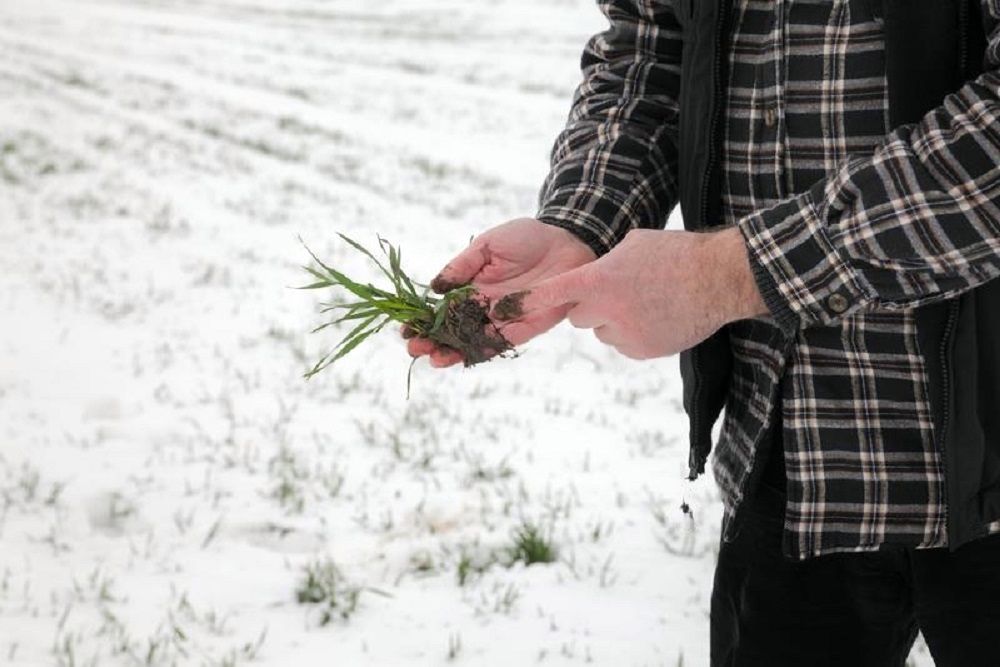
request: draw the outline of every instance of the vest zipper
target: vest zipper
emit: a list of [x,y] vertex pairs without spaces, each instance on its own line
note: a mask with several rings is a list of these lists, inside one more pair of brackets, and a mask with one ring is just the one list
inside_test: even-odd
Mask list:
[[717,159],[716,150],[716,137],[719,113],[718,109],[723,91],[721,79],[722,53],[722,36],[725,19],[725,13],[728,9],[728,3],[722,2],[719,8],[715,29],[716,33],[715,38],[714,69],[715,91],[708,135],[712,143],[709,149],[709,155],[702,187],[701,209],[702,227],[707,225],[709,194],[712,173]]
[[[719,2],[718,14],[716,18],[714,64],[715,92],[708,135],[710,139],[709,155],[702,185],[701,202],[701,228],[707,227],[707,220],[711,178],[717,158],[716,151],[716,138],[720,100],[723,91],[721,82],[723,29],[725,24],[725,15],[728,10],[728,2]],[[699,380],[694,396],[691,417],[691,427],[697,438],[700,433],[700,418],[699,401],[702,391],[701,371],[702,367],[699,352],[696,347],[692,352],[695,375]],[[700,449],[690,463],[689,479],[693,480],[704,471],[704,467],[707,455]]]
[[969,21],[968,8],[968,0],[959,0],[959,71],[961,79],[960,84],[964,84],[968,69],[968,25]]
[[955,513],[948,492],[949,481],[947,459],[946,439],[949,422],[951,397],[951,369],[948,363],[949,357],[949,349],[959,304],[957,298],[949,304],[948,318],[946,322],[939,351],[942,371],[942,400],[943,406],[940,437],[938,439],[938,447],[941,458],[942,466],[943,483],[942,487],[946,509],[946,530],[949,546],[952,542],[954,532],[957,528],[954,524],[953,518]]
[[[947,441],[947,431],[949,424],[951,397],[951,368],[948,362],[950,347],[959,305],[957,297],[949,304],[948,317],[946,321],[939,352],[942,372],[942,396],[943,406],[940,437],[938,439],[938,448],[941,460],[943,480],[942,488],[946,510],[946,524],[945,529],[949,546],[954,543],[958,527],[955,520],[956,511],[949,493],[949,477]],[[959,68],[961,83],[964,83],[968,65],[968,6],[966,0],[959,0]]]

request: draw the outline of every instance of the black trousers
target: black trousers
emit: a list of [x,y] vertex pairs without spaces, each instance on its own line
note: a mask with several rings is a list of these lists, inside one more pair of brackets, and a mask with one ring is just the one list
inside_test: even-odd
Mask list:
[[[918,631],[922,631],[938,667],[1000,667],[1000,534],[979,539],[951,553],[946,549],[917,550],[898,547],[872,552],[833,554],[796,562],[784,558],[781,551],[784,493],[772,484],[762,483],[749,504],[734,542],[721,544],[711,603],[711,667],[903,667]],[[765,477],[773,480],[778,466],[767,465]],[[780,457],[780,443],[771,449]]]

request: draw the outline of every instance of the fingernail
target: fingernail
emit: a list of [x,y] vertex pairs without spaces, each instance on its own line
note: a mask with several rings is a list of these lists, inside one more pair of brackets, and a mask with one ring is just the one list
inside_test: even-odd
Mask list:
[[440,294],[444,294],[452,290],[462,286],[462,284],[449,279],[440,274],[430,282],[431,289]]

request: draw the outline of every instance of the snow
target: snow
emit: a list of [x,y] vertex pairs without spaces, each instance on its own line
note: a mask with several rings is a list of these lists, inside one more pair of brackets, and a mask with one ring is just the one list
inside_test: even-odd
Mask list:
[[[406,357],[402,340],[388,332],[307,383],[301,375],[336,338],[310,334],[322,295],[289,289],[304,282],[302,237],[318,253],[362,276],[372,269],[337,241],[338,230],[371,245],[378,233],[402,247],[407,270],[426,281],[473,235],[508,218],[532,214],[553,139],[566,118],[584,41],[605,25],[592,0],[286,0],[4,0],[0,7],[0,358],[0,664],[520,665],[524,664],[705,665],[708,660],[708,608],[722,506],[711,479],[686,482],[687,434],[676,358],[633,363],[566,325],[527,345],[520,357],[470,369],[414,368],[413,397],[405,399]],[[356,609],[323,625],[321,609],[295,600],[306,568],[330,559],[358,594]],[[505,566],[503,554],[523,520],[541,526],[559,551],[555,563]],[[463,586],[457,577],[462,560],[471,567]]]

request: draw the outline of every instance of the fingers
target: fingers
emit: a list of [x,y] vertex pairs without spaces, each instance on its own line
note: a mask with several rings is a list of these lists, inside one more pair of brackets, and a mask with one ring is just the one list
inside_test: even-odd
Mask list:
[[439,346],[429,339],[422,337],[413,337],[407,343],[407,351],[411,357],[418,357],[429,356],[431,367],[442,368],[454,365],[463,361],[462,355],[456,351]]
[[586,305],[579,305],[570,309],[567,315],[569,321],[572,326],[579,329],[592,329],[605,328],[606,323],[606,317],[595,311],[593,307],[587,307],[591,304]]
[[594,333],[599,341],[607,345],[616,347],[621,344],[620,338],[612,328],[608,325],[603,325],[594,328]]
[[615,348],[617,352],[628,358],[641,361],[653,358],[653,355],[637,346],[631,345],[617,345]]
[[418,357],[428,355],[435,351],[438,347],[434,342],[427,338],[423,337],[413,337],[407,341],[407,350],[411,357]]
[[471,282],[475,275],[485,266],[489,259],[487,245],[480,243],[473,243],[448,263],[430,283],[431,288],[439,294],[443,294],[457,287]]
[[442,368],[451,366],[463,362],[463,358],[461,354],[453,350],[449,350],[441,348],[437,348],[429,354],[431,367]]
[[417,335],[414,331],[404,324],[401,328],[401,333],[404,339],[407,339],[407,351],[410,356],[415,358],[429,356],[431,366],[437,368],[443,368],[463,362],[463,358],[461,354],[453,350],[441,347],[428,338]]
[[502,335],[515,347],[522,345],[537,336],[551,329],[565,317],[566,308],[558,308],[528,320],[518,321],[502,324],[498,328]]
[[534,313],[538,313],[573,304],[587,292],[592,281],[592,270],[589,265],[585,265],[539,282],[529,290],[511,293],[496,301],[490,316],[497,321],[508,321],[522,319]]

